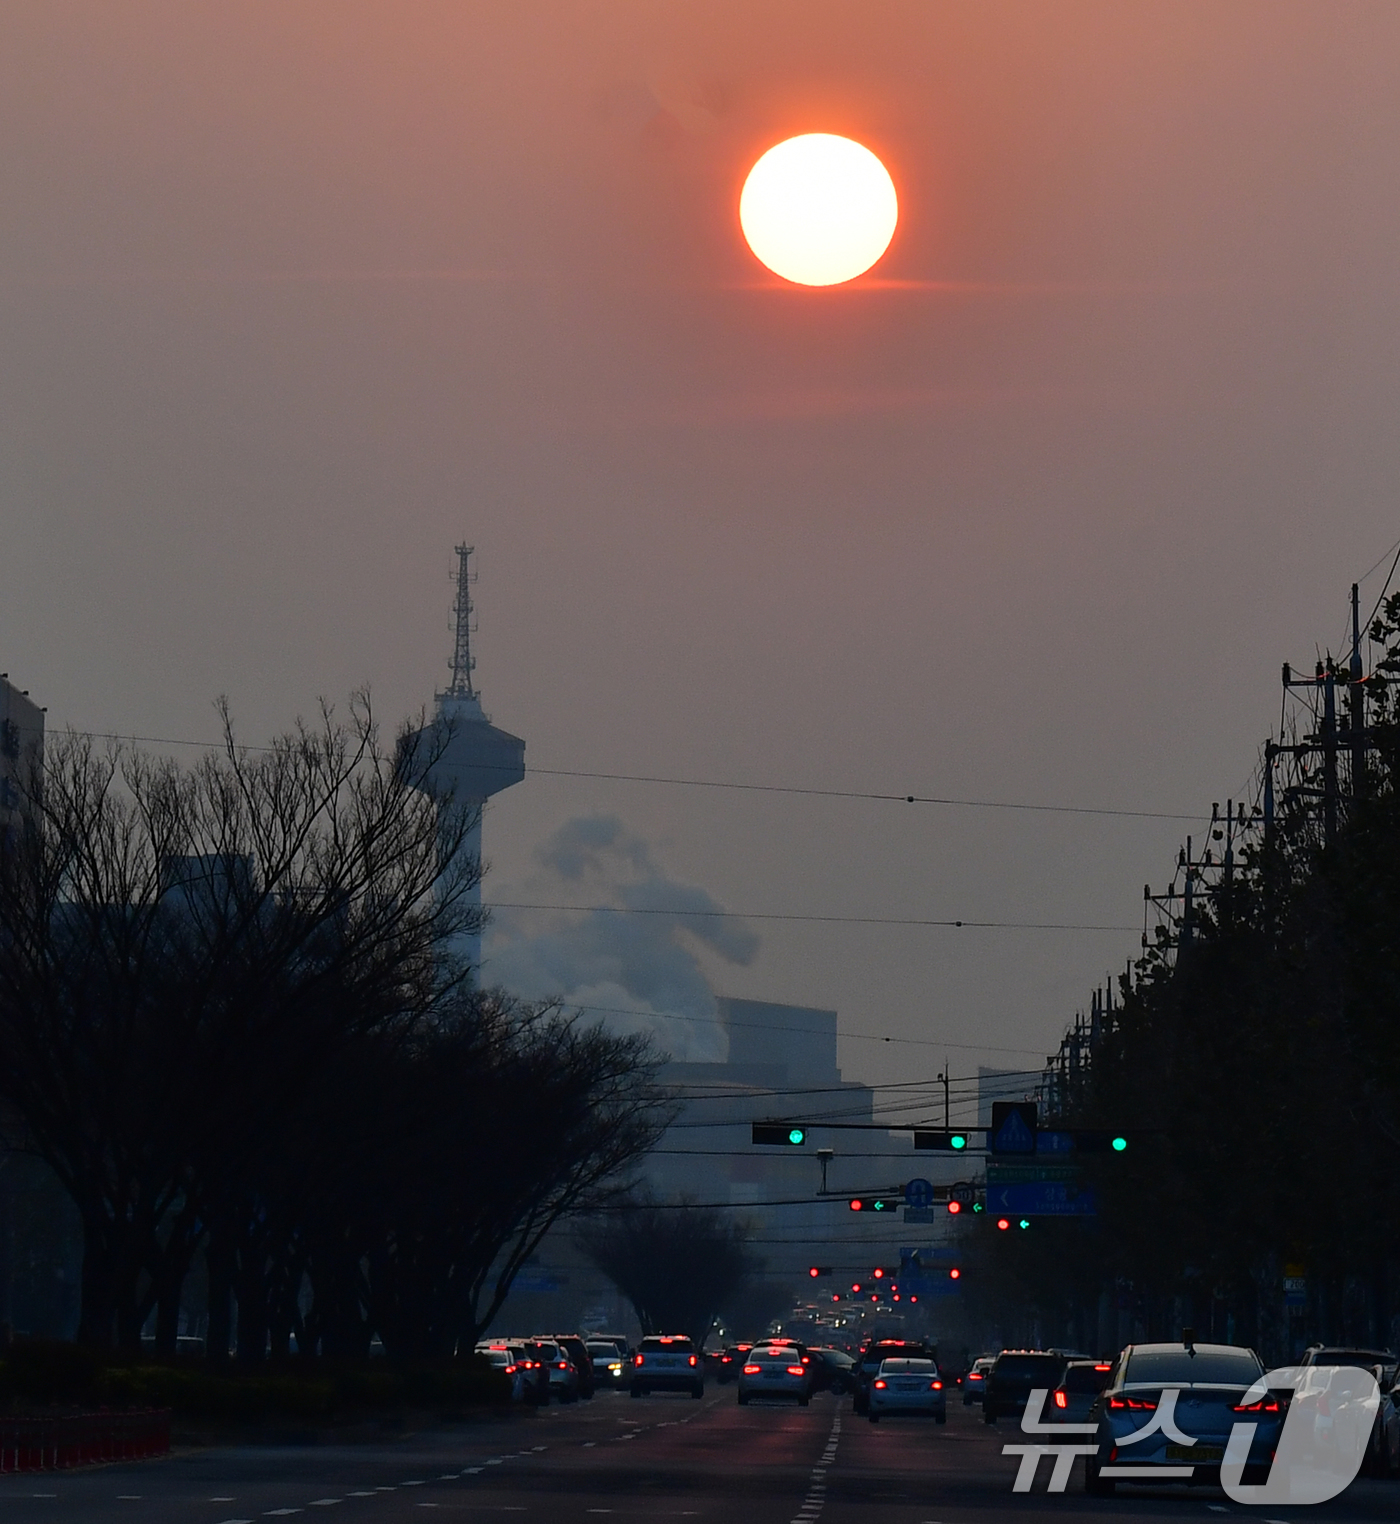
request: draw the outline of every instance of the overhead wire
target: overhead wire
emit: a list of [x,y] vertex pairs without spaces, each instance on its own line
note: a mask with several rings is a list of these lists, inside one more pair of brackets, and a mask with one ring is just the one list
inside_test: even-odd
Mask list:
[[486,908],[545,912],[664,916],[678,918],[730,919],[753,921],[886,926],[941,929],[1072,931],[1118,934],[1136,932],[1138,927],[1123,924],[984,920],[939,918],[857,916],[663,907],[511,902],[496,900]]
[[[683,777],[660,774],[635,774],[529,765],[526,773],[545,776],[716,790],[964,808],[1157,820],[1194,820],[1195,814],[1110,807],[929,795],[868,790],[828,788]],[[135,742],[151,745],[196,747],[207,750],[223,749],[224,741],[106,732],[70,727],[73,734],[92,739]],[[235,743],[236,750],[259,752],[274,749],[266,745]],[[493,764],[480,764],[488,770],[497,770]]]

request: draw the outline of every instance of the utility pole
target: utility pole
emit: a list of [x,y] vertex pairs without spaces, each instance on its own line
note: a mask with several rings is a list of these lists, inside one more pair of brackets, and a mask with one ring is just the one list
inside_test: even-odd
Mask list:
[[946,1055],[944,1069],[936,1078],[943,1084],[945,1103],[945,1130],[951,1130],[950,1115],[950,1067]]
[[1363,797],[1367,791],[1365,690],[1360,644],[1361,635],[1359,619],[1358,583],[1351,586],[1352,645],[1349,662],[1349,711],[1351,766],[1351,792],[1354,799]]

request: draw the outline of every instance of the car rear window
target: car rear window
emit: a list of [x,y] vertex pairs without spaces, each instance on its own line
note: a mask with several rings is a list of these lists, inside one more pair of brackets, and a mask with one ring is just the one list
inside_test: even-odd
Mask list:
[[768,1347],[770,1348],[754,1349],[749,1352],[749,1359],[759,1363],[779,1363],[783,1364],[796,1363],[800,1357],[793,1349],[782,1347]]
[[822,1349],[817,1352],[825,1363],[845,1367],[852,1367],[855,1362],[849,1355],[844,1352],[832,1349]]
[[621,1355],[618,1347],[609,1343],[592,1342],[588,1344],[587,1348],[590,1355],[599,1358],[617,1358]]
[[642,1339],[639,1349],[644,1352],[655,1353],[674,1353],[687,1354],[693,1352],[692,1342],[688,1337],[676,1337],[652,1336]]
[[1313,1353],[1312,1360],[1314,1364],[1356,1367],[1369,1370],[1378,1364],[1388,1367],[1395,1362],[1395,1355],[1386,1352],[1352,1349],[1322,1349]]
[[1183,1348],[1179,1350],[1135,1352],[1130,1356],[1124,1378],[1125,1382],[1167,1382],[1250,1385],[1263,1373],[1263,1367],[1253,1353],[1245,1350],[1208,1352],[1199,1350],[1193,1353]]
[[1059,1357],[1051,1355],[1001,1355],[994,1364],[993,1372],[997,1377],[1015,1380],[1048,1381],[1058,1376],[1064,1362]]
[[1076,1394],[1096,1393],[1105,1389],[1108,1384],[1112,1368],[1106,1367],[1101,1370],[1091,1366],[1071,1366],[1060,1384],[1067,1392]]
[[881,1366],[881,1373],[911,1373],[915,1372],[932,1374],[936,1373],[936,1365],[932,1360],[913,1358],[885,1359]]

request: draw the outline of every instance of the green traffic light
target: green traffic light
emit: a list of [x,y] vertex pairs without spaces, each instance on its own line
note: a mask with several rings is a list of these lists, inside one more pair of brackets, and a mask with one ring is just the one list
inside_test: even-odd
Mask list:
[[788,1142],[794,1145],[799,1145],[805,1142],[805,1131],[800,1128],[792,1128],[788,1134]]
[[1031,1224],[1029,1220],[1023,1217],[1019,1222],[1019,1227],[1024,1230],[1029,1228]]
[[966,1148],[967,1144],[967,1140],[965,1136],[960,1134],[953,1134],[950,1139],[950,1145],[953,1150],[962,1150]]
[[1126,1137],[1120,1136],[1113,1137],[1111,1144],[1113,1150],[1120,1153],[1126,1150],[1128,1143]]

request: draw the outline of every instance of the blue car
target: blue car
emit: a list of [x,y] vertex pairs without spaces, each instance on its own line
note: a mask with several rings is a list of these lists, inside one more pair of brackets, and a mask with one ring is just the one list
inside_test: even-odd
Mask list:
[[1289,1394],[1269,1392],[1247,1406],[1242,1399],[1266,1370],[1253,1350],[1237,1346],[1190,1342],[1130,1345],[1119,1355],[1107,1385],[1093,1404],[1089,1418],[1096,1423],[1097,1452],[1086,1461],[1086,1488],[1092,1495],[1111,1495],[1121,1482],[1150,1485],[1195,1484],[1219,1485],[1221,1461],[1235,1423],[1255,1424],[1243,1481],[1265,1482],[1285,1417]]

